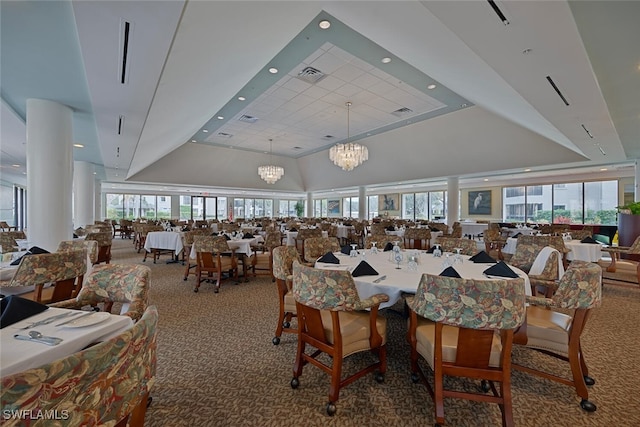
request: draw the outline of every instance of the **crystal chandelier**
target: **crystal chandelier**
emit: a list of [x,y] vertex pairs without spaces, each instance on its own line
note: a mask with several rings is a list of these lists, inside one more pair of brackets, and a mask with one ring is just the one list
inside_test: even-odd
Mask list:
[[329,154],[330,160],[336,165],[346,171],[350,171],[368,160],[368,148],[357,143],[348,142],[350,136],[349,129],[349,115],[351,102],[347,102],[347,136],[346,143],[339,143],[330,148]]
[[[283,177],[284,173],[284,168],[270,164],[268,165],[263,165],[258,167],[258,173],[261,178],[269,184],[273,184]],[[270,160],[272,163],[272,139],[269,139],[270,143]]]

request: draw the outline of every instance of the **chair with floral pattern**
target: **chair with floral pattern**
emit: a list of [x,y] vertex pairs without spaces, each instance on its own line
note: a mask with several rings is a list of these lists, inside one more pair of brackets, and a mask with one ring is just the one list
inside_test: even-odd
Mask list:
[[405,248],[418,249],[427,249],[430,247],[431,235],[431,231],[427,228],[406,228],[404,235],[404,242]]
[[[379,304],[390,300],[387,294],[376,294],[364,300],[360,300],[353,278],[349,272],[342,270],[320,270],[294,262],[293,267],[293,286],[292,290],[296,305],[298,321],[298,345],[291,383],[291,388],[298,388],[304,365],[309,363],[321,369],[332,376],[326,413],[331,416],[336,413],[336,404],[341,388],[371,372],[378,371],[375,377],[378,382],[383,382],[387,364],[386,357],[386,318],[378,315]],[[377,361],[342,379],[342,366],[344,358],[363,351],[370,351],[377,357]],[[325,363],[319,356],[327,354],[331,360],[331,366]],[[310,354],[306,352],[307,345],[317,350]]]
[[[143,427],[149,394],[155,380],[157,357],[157,328],[158,314],[155,306],[151,306],[132,328],[113,338],[39,367],[2,377],[2,387],[0,393],[0,404],[4,410],[28,411],[33,414],[50,413],[66,414],[64,426],[90,426]],[[6,427],[29,425],[29,420],[14,418],[3,423]],[[54,425],[46,421],[34,421],[31,425]]]
[[94,240],[98,242],[98,255],[97,259],[94,264],[95,265],[104,262],[109,265],[111,258],[112,237],[113,238],[111,231],[110,233],[102,232],[98,233],[88,233],[84,240]]
[[483,238],[485,246],[485,251],[492,256],[496,256],[498,259],[503,260],[505,259],[502,250],[507,243],[507,239],[503,236],[500,228],[490,227],[483,232]]
[[[537,289],[541,288],[546,296],[550,297],[557,288],[559,278],[559,264],[562,262],[557,253],[563,254],[560,251],[551,253],[547,259],[543,271],[539,274],[529,274],[534,263],[538,255],[545,246],[541,246],[548,242],[543,240],[533,241],[526,239],[529,236],[521,235],[518,239],[515,251],[508,263],[524,271],[528,274],[533,294],[537,294]],[[555,237],[553,236],[541,236],[544,237]]]
[[308,265],[313,266],[316,260],[328,252],[339,252],[341,248],[337,237],[314,237],[312,238],[307,238],[304,242],[304,250],[303,252],[305,261]]
[[214,273],[216,276],[216,280],[214,292],[218,294],[222,279],[225,272],[237,282],[238,278],[238,264],[235,249],[231,249],[228,244],[225,236],[195,236],[193,244],[197,255],[197,261],[196,272],[197,278],[194,292],[198,292],[199,288],[201,282],[206,280],[211,281]]
[[300,252],[303,259],[304,259],[304,241],[309,238],[318,237],[322,237],[322,230],[318,228],[301,228],[298,232],[295,238],[295,243],[296,249]]
[[[453,397],[500,404],[503,426],[513,426],[511,394],[511,353],[514,331],[523,322],[525,315],[525,298],[524,279],[502,280],[485,279],[481,280],[455,278],[424,274],[421,279],[415,297],[410,301],[409,340],[411,347],[411,369],[413,382],[422,381],[426,386],[434,402],[437,426],[444,424],[444,397]],[[444,376],[463,377],[482,381],[479,392],[444,389]],[[433,388],[418,363],[419,355],[423,358],[434,372]]]
[[273,274],[275,278],[278,292],[279,310],[279,316],[276,331],[272,343],[277,346],[280,342],[280,338],[283,332],[288,333],[297,333],[297,328],[291,328],[291,319],[296,316],[296,309],[295,302],[291,290],[293,277],[292,274],[292,266],[295,261],[301,262],[299,254],[297,250],[294,246],[278,246],[272,250],[273,262]]
[[26,239],[26,234],[22,231],[2,231],[0,234],[0,247],[2,250],[2,252],[12,252],[18,247],[16,239]]
[[[97,262],[98,254],[98,243],[94,240],[84,240],[74,239],[76,240],[62,241],[59,244],[56,252],[71,252],[86,249],[87,251],[87,272],[91,270],[92,266]],[[76,286],[70,297],[75,297],[79,291],[84,281],[84,275],[77,277]]]
[[[87,268],[87,249],[83,249],[75,251],[24,255],[9,285],[11,287],[35,286],[33,293],[29,293],[22,296],[44,304],[60,301],[71,298],[78,285],[78,281],[85,275]],[[44,284],[52,284],[53,286],[44,288]]]
[[622,266],[624,270],[631,271],[635,268],[637,276],[637,283],[640,283],[640,262],[626,259],[620,260],[620,255],[640,255],[640,235],[634,241],[631,246],[627,247],[623,246],[608,246],[603,248],[602,250],[608,252],[611,258],[611,263],[606,267],[606,271],[609,272],[615,273],[618,268]]
[[443,237],[437,237],[436,242],[441,245],[442,252],[448,252],[455,253],[455,249],[457,248],[461,249],[460,253],[464,255],[473,255],[477,253],[478,251],[477,241],[465,238]]
[[588,400],[588,387],[596,383],[589,375],[582,348],[581,337],[591,310],[600,306],[602,297],[601,282],[602,269],[598,264],[581,261],[573,261],[559,282],[558,287],[552,298],[527,296],[526,320],[516,334],[514,342],[569,363],[571,372],[571,380],[541,369],[514,363],[513,368],[573,387],[581,399],[580,405],[585,411],[594,412],[597,406]]
[[253,276],[262,275],[269,275],[274,281],[273,272],[273,249],[282,245],[282,240],[280,232],[272,229],[267,232],[264,239],[264,242],[255,248],[251,256],[250,266]]
[[204,227],[200,229],[196,229],[182,233],[181,237],[183,245],[182,258],[183,263],[185,266],[184,278],[183,279],[185,282],[190,274],[196,274],[197,263],[192,263],[190,260],[190,255],[195,236],[200,236],[209,235],[210,231]]
[[398,243],[398,246],[402,249],[404,249],[404,241],[402,237],[397,236],[393,235],[379,234],[372,234],[365,237],[365,249],[370,249],[375,241],[376,242],[376,246],[379,250],[383,250],[387,243],[395,244]]
[[111,312],[114,307],[114,303],[122,304],[119,314],[129,316],[135,321],[139,320],[148,306],[148,297],[150,277],[150,267],[139,265],[130,265],[106,264],[93,267],[91,272],[87,274],[85,282],[75,298],[51,304],[51,306],[60,308],[79,309],[89,306],[98,311],[101,305],[104,312]]

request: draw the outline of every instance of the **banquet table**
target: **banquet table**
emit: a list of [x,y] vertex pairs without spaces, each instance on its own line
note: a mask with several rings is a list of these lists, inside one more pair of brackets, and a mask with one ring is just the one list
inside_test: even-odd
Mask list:
[[468,235],[472,238],[481,234],[487,229],[489,224],[487,223],[465,222],[461,222],[460,225],[461,225],[462,233],[463,237]]
[[[602,249],[603,245],[599,243],[595,244],[589,243],[583,243],[579,240],[574,239],[570,241],[564,241],[565,247],[571,251],[567,253],[567,260],[571,261],[574,260],[578,260],[590,262],[596,262],[602,258]],[[503,253],[513,254],[515,251],[518,239],[516,238],[508,238],[506,244],[502,250]]]
[[[20,330],[20,328],[55,315],[67,312],[79,312],[75,310],[71,310],[51,307],[45,311],[13,324],[0,329],[0,373],[2,377],[46,364],[79,351],[91,344],[107,340],[120,334],[133,326],[133,320],[127,316],[115,315],[103,312],[86,315],[78,320],[77,324],[70,323],[66,325],[56,326],[65,321],[73,319],[73,317],[66,317],[46,325],[42,325],[29,329]],[[31,330],[35,330],[46,336],[52,336],[64,339],[60,344],[52,346],[37,342],[14,339],[14,334],[27,335]]]
[[[181,234],[180,232],[162,231],[148,233],[144,244],[145,254],[144,260],[146,260],[147,253],[156,252],[156,256],[160,251],[173,251],[176,259],[183,249],[183,244]],[[154,264],[156,257],[155,255],[154,257]]]
[[[393,305],[401,298],[403,293],[415,294],[423,273],[440,274],[444,268],[443,264],[445,257],[435,257],[431,254],[427,254],[423,251],[419,251],[420,260],[416,271],[410,271],[406,262],[400,264],[400,270],[396,269],[396,263],[388,260],[390,252],[380,252],[373,254],[367,251],[366,260],[380,275],[354,277],[360,299],[365,299],[379,293],[383,293],[389,295],[389,302],[381,304],[381,308],[389,307]],[[462,278],[477,279],[488,279],[482,272],[495,264],[483,263],[473,263],[468,256],[462,255],[463,263],[452,265]],[[346,269],[351,272],[362,260],[361,256],[353,257],[337,252],[336,256],[340,260],[340,264],[328,264],[316,262],[315,267],[319,269]],[[525,280],[525,295],[531,295],[531,289],[529,279],[526,273],[516,267],[510,266],[512,270]],[[387,277],[378,283],[373,282],[383,275]],[[404,256],[413,251],[403,251]]]
[[337,226],[337,230],[336,237],[339,239],[346,239],[350,236],[348,235],[355,230],[355,226],[339,225]]

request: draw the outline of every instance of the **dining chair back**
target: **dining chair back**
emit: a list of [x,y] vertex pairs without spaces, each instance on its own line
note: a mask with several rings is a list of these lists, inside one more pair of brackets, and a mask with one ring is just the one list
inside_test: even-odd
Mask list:
[[[87,270],[87,249],[83,249],[70,252],[62,252],[38,254],[32,254],[23,256],[17,269],[8,286],[13,287],[35,286],[35,290],[30,294],[22,295],[25,297],[41,303],[48,303],[60,301],[70,298],[78,286],[78,282],[85,274]],[[44,289],[44,284],[54,284],[50,288]]]
[[526,320],[516,335],[514,342],[569,363],[571,374],[571,380],[552,372],[547,366],[532,367],[530,363],[518,364],[514,363],[513,368],[573,387],[581,399],[580,406],[588,412],[596,411],[596,405],[589,401],[588,386],[595,384],[595,380],[590,377],[582,346],[581,337],[592,309],[600,307],[602,299],[602,270],[598,264],[581,261],[572,261],[565,273],[559,281],[557,289],[551,298],[528,296],[527,301]]
[[[378,370],[376,380],[382,383],[386,369],[386,318],[378,315],[379,304],[390,300],[387,294],[376,294],[364,300],[360,299],[353,278],[349,272],[342,270],[322,270],[305,266],[298,262],[293,263],[293,284],[292,291],[296,304],[298,323],[298,345],[291,387],[295,389],[300,385],[299,379],[306,364],[311,364],[331,375],[329,397],[326,409],[327,415],[335,415],[340,389],[367,374]],[[342,374],[343,359],[353,354],[370,350],[377,360],[343,379]],[[315,348],[314,352],[310,354],[305,351],[307,346]],[[329,356],[329,361],[321,357],[322,353]]]
[[254,250],[251,256],[251,271],[254,276],[261,275],[267,275],[273,277],[273,250],[274,248],[282,245],[282,240],[280,232],[275,230],[269,230],[265,235],[263,243],[253,248]]
[[335,237],[314,237],[305,239],[304,244],[304,250],[303,252],[305,261],[313,265],[317,259],[329,252],[339,252],[341,248],[338,239]]
[[112,233],[102,232],[93,232],[86,235],[85,240],[95,240],[98,244],[98,255],[97,259],[94,264],[99,264],[103,262],[109,264],[111,259]]
[[15,251],[18,246],[16,240],[26,239],[26,234],[22,231],[2,231],[0,234],[0,247],[3,253],[6,252],[11,252]]
[[376,242],[376,246],[381,252],[388,243],[395,244],[397,243],[400,248],[404,250],[404,241],[402,237],[397,236],[393,235],[379,234],[372,234],[365,237],[365,249],[369,249],[373,246],[372,242]]
[[443,237],[438,237],[436,240],[437,243],[441,245],[441,250],[444,252],[448,252],[455,253],[456,249],[460,249],[460,253],[464,255],[473,255],[477,253],[478,251],[477,241],[465,238]]
[[404,235],[404,242],[405,248],[416,249],[425,249],[430,247],[431,233],[428,228],[406,228]]
[[[513,426],[511,394],[511,353],[514,330],[522,324],[525,316],[525,291],[523,278],[508,280],[476,280],[423,274],[415,296],[410,302],[409,339],[411,347],[411,369],[413,382],[423,381],[434,401],[436,424],[444,425],[444,397],[462,398],[484,402],[498,403],[501,409],[503,426]],[[482,393],[469,390],[452,390],[444,387],[446,376],[470,378],[482,380]],[[433,372],[433,387],[418,362],[419,356],[425,360]],[[498,388],[493,383],[500,383]]]
[[[158,313],[154,305],[145,311],[141,319],[130,329],[113,338],[39,367],[2,377],[0,395],[0,406],[5,409],[14,408],[34,414],[46,414],[50,413],[65,414],[64,426],[90,426],[143,427],[149,394],[155,380],[157,357],[157,331]],[[30,425],[23,420],[18,423],[5,425]],[[46,425],[46,421],[42,423],[36,421],[31,425]]]

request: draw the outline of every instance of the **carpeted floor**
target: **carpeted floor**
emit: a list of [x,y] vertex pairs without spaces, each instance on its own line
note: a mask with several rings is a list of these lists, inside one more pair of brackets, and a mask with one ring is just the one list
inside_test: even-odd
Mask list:
[[[410,382],[409,346],[405,339],[406,319],[391,309],[383,311],[388,320],[388,370],[383,384],[377,384],[371,374],[342,389],[334,418],[324,414],[329,385],[328,376],[315,367],[307,366],[300,378],[301,386],[296,391],[289,386],[296,347],[296,335],[284,334],[279,347],[271,343],[277,320],[277,302],[275,286],[268,278],[251,279],[249,283],[223,285],[219,294],[213,294],[213,285],[204,283],[199,293],[192,292],[195,278],[183,281],[184,266],[177,264],[165,264],[165,255],[156,265],[149,258],[146,263],[152,270],[150,302],[158,307],[160,315],[159,327],[157,381],[152,391],[153,401],[147,413],[145,426],[355,426],[372,425],[399,426],[430,425],[434,423],[433,404],[424,386]],[[640,348],[640,288],[605,285],[602,307],[594,311],[583,335],[583,350],[596,384],[590,388],[590,400],[599,407],[595,413],[586,413],[579,407],[579,399],[572,388],[514,371],[512,391],[516,426],[640,426],[640,399],[638,395]],[[445,402],[445,417],[449,426],[498,426],[502,423],[497,405],[447,398]],[[515,347],[513,358],[520,363],[545,365],[556,372],[569,374],[568,366],[535,352]],[[112,263],[142,263],[143,255],[135,253],[131,240],[114,239]],[[345,366],[347,371],[370,355],[353,355]],[[448,382],[460,387],[477,387],[476,383]]]

